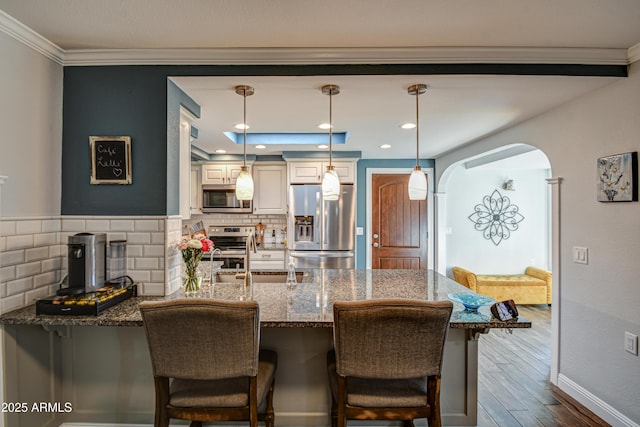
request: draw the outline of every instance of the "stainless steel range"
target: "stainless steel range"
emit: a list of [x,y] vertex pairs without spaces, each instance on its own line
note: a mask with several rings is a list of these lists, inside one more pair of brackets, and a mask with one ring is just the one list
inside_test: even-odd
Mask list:
[[207,233],[209,238],[213,241],[216,249],[220,249],[220,253],[213,253],[213,259],[224,262],[221,268],[228,269],[244,269],[245,261],[246,242],[248,234],[255,234],[255,227],[243,225],[241,226],[210,226]]

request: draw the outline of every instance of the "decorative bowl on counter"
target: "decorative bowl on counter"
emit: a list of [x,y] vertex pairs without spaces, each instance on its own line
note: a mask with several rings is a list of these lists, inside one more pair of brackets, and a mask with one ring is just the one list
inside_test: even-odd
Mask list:
[[453,301],[463,304],[465,310],[475,312],[482,306],[492,304],[495,300],[495,299],[482,295],[474,293],[468,292],[461,292],[459,293],[452,293],[448,294],[448,298]]

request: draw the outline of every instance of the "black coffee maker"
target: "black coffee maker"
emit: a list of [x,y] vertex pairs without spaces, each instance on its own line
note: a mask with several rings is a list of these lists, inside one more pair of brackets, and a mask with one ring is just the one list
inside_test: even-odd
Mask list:
[[104,286],[106,279],[106,234],[79,233],[68,237],[68,249],[67,253],[68,263],[67,287],[61,288],[57,291],[57,295],[72,295],[85,293],[94,291]]

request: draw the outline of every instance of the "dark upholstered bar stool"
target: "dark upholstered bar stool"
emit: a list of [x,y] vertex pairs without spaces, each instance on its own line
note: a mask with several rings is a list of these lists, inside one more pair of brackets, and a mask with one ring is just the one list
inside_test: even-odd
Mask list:
[[335,302],[334,307],[334,349],[328,353],[327,360],[329,379],[332,395],[332,426],[345,427],[348,419],[365,420],[403,420],[405,426],[412,426],[415,418],[427,418],[429,427],[441,427],[441,420],[439,394],[443,350],[453,304],[448,301],[434,302],[393,299],[346,302]]
[[259,420],[265,422],[267,427],[274,427],[273,396],[274,380],[277,363],[277,355],[274,351],[259,350],[259,308],[256,302],[232,302],[207,299],[178,299],[158,302],[142,302],[140,306],[150,352],[155,385],[156,404],[154,426],[159,427],[168,427],[170,418],[190,420],[192,427],[200,427],[205,421],[249,421],[251,427],[257,426]]

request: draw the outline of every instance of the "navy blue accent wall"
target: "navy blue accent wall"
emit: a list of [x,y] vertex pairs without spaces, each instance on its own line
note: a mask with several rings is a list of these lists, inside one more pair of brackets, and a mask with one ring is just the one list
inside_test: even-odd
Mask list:
[[[368,168],[403,168],[410,169],[415,166],[415,159],[360,159],[357,164],[357,202],[356,227],[363,227],[365,233],[361,236],[356,236],[356,269],[366,269],[366,254],[367,250],[366,241],[366,236],[369,231],[366,226],[366,209],[368,208],[366,204],[367,182],[366,174]],[[435,162],[433,159],[421,160],[419,162],[422,169],[433,168],[435,173]]]
[[[168,99],[168,67],[132,66],[113,67],[64,67],[62,162],[62,190],[61,213],[65,215],[162,215],[178,213],[177,192],[172,188],[170,198],[167,186],[168,177],[167,142],[174,139],[168,136],[169,119],[179,118],[177,107],[182,103],[199,113],[198,106],[176,91],[172,91],[172,100]],[[89,139],[90,135],[109,136],[130,136],[132,140],[132,185],[89,185],[90,168],[89,157]],[[168,101],[175,109],[170,117],[168,113]]]

